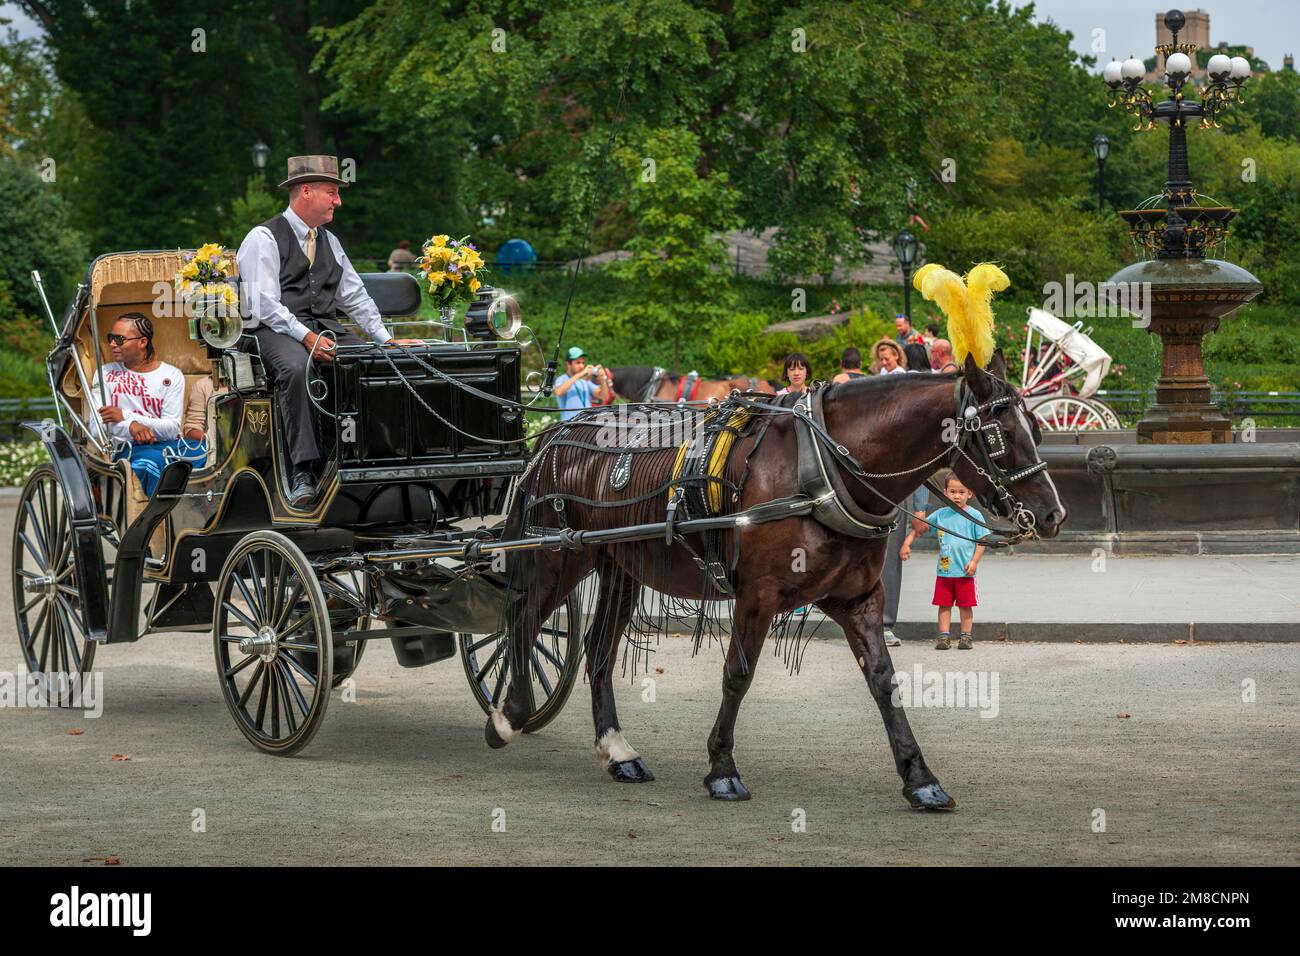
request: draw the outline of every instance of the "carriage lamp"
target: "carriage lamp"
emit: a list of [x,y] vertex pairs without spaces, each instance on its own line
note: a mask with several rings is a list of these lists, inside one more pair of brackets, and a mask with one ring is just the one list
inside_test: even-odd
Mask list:
[[905,302],[904,303],[904,313],[910,323],[910,293],[911,287],[910,274],[915,263],[919,248],[919,242],[914,234],[906,226],[895,238],[893,242],[893,250],[902,270]]
[[483,286],[478,292],[475,301],[470,304],[465,313],[464,324],[466,333],[481,341],[513,340],[521,327],[521,311],[516,299],[489,286]]
[[251,155],[253,164],[256,169],[260,171],[265,169],[269,158],[270,148],[260,140],[251,147]]
[[1108,156],[1110,147],[1110,139],[1104,134],[1098,133],[1091,142],[1091,149],[1098,163],[1099,177],[1098,181],[1099,197],[1098,210],[1102,211],[1104,207],[1104,165]]

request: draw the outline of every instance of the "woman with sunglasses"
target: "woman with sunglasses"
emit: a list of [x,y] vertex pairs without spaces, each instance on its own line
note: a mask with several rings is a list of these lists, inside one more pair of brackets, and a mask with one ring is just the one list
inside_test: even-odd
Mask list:
[[119,447],[115,457],[127,457],[146,494],[152,494],[163,469],[174,457],[190,457],[180,441],[180,424],[183,411],[185,380],[179,369],[155,357],[153,344],[154,330],[151,320],[141,313],[133,312],[121,316],[106,337],[113,361],[105,364],[94,387],[94,399],[108,402],[97,410]]

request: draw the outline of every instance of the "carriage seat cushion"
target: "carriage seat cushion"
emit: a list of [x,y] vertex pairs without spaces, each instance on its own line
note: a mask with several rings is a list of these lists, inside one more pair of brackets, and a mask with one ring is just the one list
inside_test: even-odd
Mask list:
[[402,272],[387,272],[383,273],[361,273],[360,277],[367,292],[374,301],[381,316],[385,318],[412,317],[418,313],[421,303],[421,286],[419,280],[413,275]]

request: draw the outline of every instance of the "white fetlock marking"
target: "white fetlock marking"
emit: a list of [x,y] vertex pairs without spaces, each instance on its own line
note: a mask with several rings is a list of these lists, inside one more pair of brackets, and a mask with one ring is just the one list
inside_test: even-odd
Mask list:
[[508,744],[520,735],[521,730],[513,729],[500,708],[493,708],[491,711],[491,719],[495,730],[500,738]]
[[639,755],[618,730],[610,729],[598,740],[596,747],[596,757],[603,764],[611,762],[621,763],[637,759]]

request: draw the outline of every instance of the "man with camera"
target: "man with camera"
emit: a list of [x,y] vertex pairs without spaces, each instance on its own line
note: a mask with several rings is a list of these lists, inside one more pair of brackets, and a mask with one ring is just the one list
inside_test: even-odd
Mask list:
[[559,403],[561,420],[568,421],[584,409],[593,407],[593,396],[599,399],[601,404],[609,404],[613,401],[612,376],[602,365],[588,365],[585,352],[577,345],[569,349],[566,356],[566,373],[557,378],[554,389],[554,394]]

